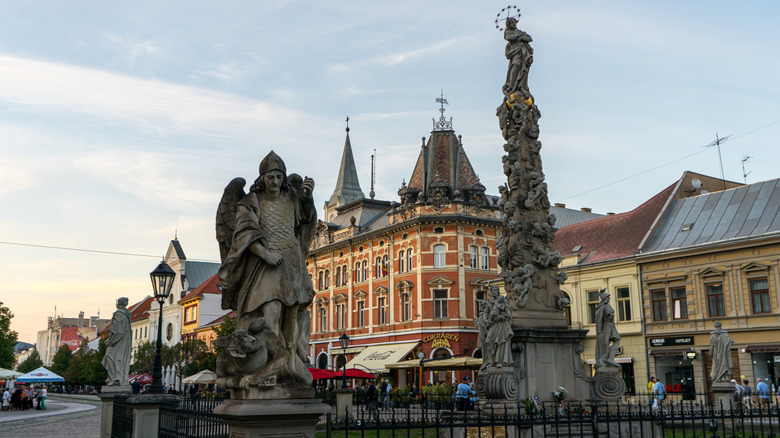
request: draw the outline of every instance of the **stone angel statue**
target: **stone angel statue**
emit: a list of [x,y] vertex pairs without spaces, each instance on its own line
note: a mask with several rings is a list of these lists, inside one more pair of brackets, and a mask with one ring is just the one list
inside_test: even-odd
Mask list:
[[[236,330],[244,335],[242,342],[252,346],[227,361],[233,365],[225,368],[231,375],[221,380],[240,398],[263,398],[306,397],[310,391],[311,376],[305,365],[310,332],[308,308],[315,294],[304,262],[315,231],[317,216],[312,197],[314,180],[294,174],[287,175],[285,163],[272,151],[261,161],[258,177],[249,189],[249,193],[244,193],[245,179],[236,177],[226,187],[218,208],[216,218],[216,232],[222,264],[218,273],[222,286],[222,308],[237,310]],[[230,354],[242,348],[225,349],[221,354]],[[260,348],[249,337],[268,344]],[[261,361],[251,356],[264,355]]]

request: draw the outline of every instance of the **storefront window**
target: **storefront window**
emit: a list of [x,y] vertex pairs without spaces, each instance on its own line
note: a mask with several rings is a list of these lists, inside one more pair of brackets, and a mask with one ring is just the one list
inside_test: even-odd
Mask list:
[[[777,390],[778,380],[780,376],[780,352],[770,352],[768,353],[753,353],[752,356],[754,378],[760,378],[766,382],[770,387],[771,390],[774,394]],[[752,382],[754,387],[755,382]]]
[[686,394],[695,392],[694,385],[694,370],[692,360],[683,359],[679,356],[659,356],[655,358],[655,375],[661,382],[665,384],[668,393],[682,393]]
[[768,285],[767,279],[758,279],[756,280],[750,280],[750,285],[752,309],[753,313],[767,313],[771,312]]
[[725,311],[723,291],[723,287],[722,283],[706,284],[708,302],[708,313],[709,317],[725,316]]

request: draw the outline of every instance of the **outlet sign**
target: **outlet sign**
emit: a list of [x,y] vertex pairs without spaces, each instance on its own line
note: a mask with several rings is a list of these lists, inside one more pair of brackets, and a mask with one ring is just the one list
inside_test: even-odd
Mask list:
[[655,338],[649,338],[649,347],[665,347],[683,345],[694,345],[694,340],[693,336],[688,336],[686,337],[677,337]]

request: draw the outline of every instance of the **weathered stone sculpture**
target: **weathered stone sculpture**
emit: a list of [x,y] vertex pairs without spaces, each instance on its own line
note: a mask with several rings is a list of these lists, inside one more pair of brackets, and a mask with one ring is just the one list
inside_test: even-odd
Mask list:
[[511,349],[511,341],[513,334],[511,327],[511,321],[512,311],[506,298],[500,294],[497,286],[490,286],[490,293],[491,299],[486,305],[487,329],[485,341],[481,343],[488,346],[489,357],[486,358],[490,366],[499,368],[512,365],[513,361]]
[[237,313],[236,334],[217,342],[225,346],[218,359],[218,383],[231,390],[231,397],[239,399],[275,399],[312,397],[311,376],[304,363],[310,333],[308,309],[315,294],[305,264],[305,256],[313,237],[316,226],[316,212],[312,196],[314,180],[294,174],[286,175],[286,166],[280,157],[272,151],[261,162],[258,176],[247,194],[243,190],[245,179],[236,178],[227,185],[218,209],[216,228],[222,262],[219,275],[223,288],[222,309],[235,309]]
[[712,365],[711,376],[713,383],[720,382],[729,382],[732,374],[733,364],[730,350],[733,343],[726,331],[722,329],[722,323],[716,320],[714,324],[715,330],[711,332],[710,341],[710,349],[709,353],[712,358]]
[[566,322],[561,311],[568,303],[560,291],[559,286],[566,278],[557,273],[557,266],[561,259],[560,253],[552,250],[554,217],[548,213],[550,205],[541,161],[538,120],[541,116],[528,87],[528,76],[533,59],[533,50],[529,44],[533,39],[527,33],[517,28],[517,17],[507,17],[504,37],[507,42],[505,54],[509,62],[506,81],[503,86],[504,100],[497,111],[503,136],[506,141],[504,148],[506,154],[502,158],[504,172],[507,177],[507,184],[499,187],[504,224],[504,236],[496,243],[510,305],[515,310],[526,308],[528,312],[513,311],[512,327],[566,327]]
[[113,313],[109,336],[105,342],[106,346],[106,352],[102,362],[103,367],[106,369],[108,376],[105,383],[110,387],[129,387],[128,377],[130,365],[132,337],[131,336],[130,312],[127,310],[128,298],[122,297],[117,300],[116,304],[117,310]]
[[596,336],[596,362],[594,368],[598,369],[605,366],[610,367],[619,368],[619,364],[615,361],[615,356],[620,352],[620,336],[615,326],[615,312],[610,303],[610,296],[604,288],[600,291],[600,301],[595,310]]

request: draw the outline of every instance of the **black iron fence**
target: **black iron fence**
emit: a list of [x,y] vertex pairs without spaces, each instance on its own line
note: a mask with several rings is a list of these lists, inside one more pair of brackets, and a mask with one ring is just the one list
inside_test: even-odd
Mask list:
[[680,437],[690,438],[759,437],[780,437],[780,410],[775,402],[749,399],[715,405],[707,401],[705,393],[690,400],[666,400],[655,410],[646,399],[639,403],[624,402],[616,403],[544,402],[529,400],[513,404],[489,407],[480,403],[470,404],[440,398],[404,404],[402,399],[385,404],[374,402],[355,406],[347,420],[336,420],[333,412],[327,415],[324,434],[328,437],[479,437],[515,436],[532,437]]
[[133,410],[127,401],[128,395],[116,395],[113,400],[112,422],[111,429],[111,438],[132,438],[133,432]]
[[182,397],[175,403],[168,405],[163,405],[160,410],[159,437],[164,438],[197,438],[201,437],[218,438],[225,438],[229,436],[228,426],[222,418],[213,413],[214,408],[223,402],[223,397]]

